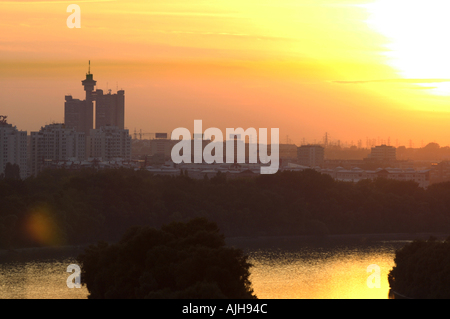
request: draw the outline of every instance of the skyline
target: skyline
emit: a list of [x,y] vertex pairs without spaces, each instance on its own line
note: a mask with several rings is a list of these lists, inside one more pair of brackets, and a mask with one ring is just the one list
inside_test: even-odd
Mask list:
[[[440,0],[428,1],[408,1],[408,14],[400,14],[407,4],[400,0],[393,5],[384,0],[370,1],[246,1],[193,2],[171,1],[162,4],[139,1],[110,1],[76,2],[81,8],[81,29],[69,29],[66,25],[68,1],[0,1],[0,7],[6,15],[0,24],[2,32],[0,50],[1,63],[0,82],[4,89],[0,94],[1,113],[20,130],[37,131],[46,124],[64,121],[64,95],[69,94],[82,99],[84,94],[81,84],[91,59],[91,70],[99,89],[125,90],[126,126],[133,137],[134,129],[150,132],[170,132],[179,127],[186,127],[192,131],[194,119],[201,119],[206,127],[217,127],[224,131],[226,127],[280,128],[280,144],[288,137],[298,146],[304,137],[307,141],[321,140],[326,131],[335,139],[366,143],[366,138],[391,138],[391,146],[397,140],[406,147],[412,139],[416,147],[433,141],[443,146],[450,145],[450,137],[446,132],[449,113],[449,68],[445,61],[449,49],[442,39],[448,23],[444,18],[449,5]],[[424,23],[414,24],[419,19]]]

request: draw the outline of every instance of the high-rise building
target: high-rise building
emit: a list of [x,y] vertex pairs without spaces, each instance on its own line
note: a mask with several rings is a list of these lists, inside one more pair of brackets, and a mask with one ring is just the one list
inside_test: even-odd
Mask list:
[[27,161],[27,131],[19,131],[14,125],[6,123],[6,116],[0,116],[0,174],[5,173],[5,168],[7,163],[16,164],[19,166],[20,172],[20,176],[23,180],[28,176]]
[[97,89],[94,93],[96,105],[95,103],[95,113],[96,114],[95,123],[96,123],[95,128],[97,129],[104,126],[116,126],[120,129],[124,129],[124,91],[120,90],[115,94],[111,94],[111,91],[107,94],[103,94],[103,90]]
[[116,126],[103,126],[98,129],[92,129],[87,139],[87,158],[93,158],[100,159],[103,161],[111,161],[116,159],[129,160],[131,159],[131,137],[128,130],[121,129]]
[[57,162],[73,160],[80,161],[85,160],[85,136],[84,132],[78,132],[73,128],[68,128],[63,124],[51,124],[41,128],[39,132],[31,132],[30,147],[30,166],[31,175],[37,175],[40,171],[53,162]]
[[319,166],[323,165],[324,159],[324,149],[322,146],[318,145],[303,145],[300,147],[298,147],[297,151],[298,163],[301,165],[312,167]]
[[83,132],[87,135],[91,127],[90,126],[90,120],[86,118],[88,118],[88,109],[86,106],[86,100],[73,99],[71,95],[67,95],[65,98],[65,123],[66,127],[75,129],[75,131],[79,132]]
[[96,82],[93,78],[93,74],[90,73],[90,63],[89,70],[86,75],[86,79],[81,82],[86,93],[85,100],[74,99],[71,95],[65,95],[65,123],[68,128],[73,128],[78,132],[84,132],[86,137],[90,134],[90,130],[94,128],[94,101],[95,103],[95,130],[103,126],[116,126],[120,129],[124,129],[125,124],[124,117],[124,90],[120,90],[115,94],[111,94],[110,90],[108,94],[103,94],[103,90],[95,90]]

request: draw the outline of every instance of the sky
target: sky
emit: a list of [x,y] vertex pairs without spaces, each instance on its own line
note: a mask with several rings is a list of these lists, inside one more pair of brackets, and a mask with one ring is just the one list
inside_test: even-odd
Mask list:
[[[255,0],[75,1],[48,1],[0,1],[0,115],[8,115],[8,122],[25,131],[36,131],[46,124],[64,122],[64,96],[69,93],[75,98],[85,98],[81,82],[88,70],[88,60],[98,89],[125,90],[125,125],[132,135],[135,131],[146,133],[169,132],[179,127],[185,127],[193,132],[194,120],[203,120],[203,128],[216,127],[225,132],[225,128],[280,128],[280,143],[320,142],[327,131],[331,140],[356,144],[359,139],[365,147],[367,139],[398,145],[409,145],[411,139],[416,147],[435,141],[442,146],[450,145],[450,62],[450,47],[446,36],[450,26],[448,0]],[[71,3],[80,6],[81,28],[68,28],[66,19],[72,14],[66,10]]]

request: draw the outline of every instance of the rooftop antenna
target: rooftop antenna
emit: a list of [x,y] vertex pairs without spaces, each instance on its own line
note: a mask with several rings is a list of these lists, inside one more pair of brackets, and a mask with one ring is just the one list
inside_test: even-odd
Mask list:
[[89,62],[88,74],[92,74],[90,72],[90,59]]

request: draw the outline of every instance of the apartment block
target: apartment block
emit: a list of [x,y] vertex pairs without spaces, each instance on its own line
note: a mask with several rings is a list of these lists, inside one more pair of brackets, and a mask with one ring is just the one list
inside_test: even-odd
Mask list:
[[4,173],[5,169],[7,163],[16,164],[20,167],[20,177],[24,179],[28,176],[27,161],[27,131],[19,131],[14,125],[6,123],[6,116],[0,116],[0,174]]
[[131,160],[131,137],[128,130],[118,128],[117,126],[103,126],[98,129],[91,129],[90,133],[87,139],[87,157],[100,159],[103,161],[111,161],[119,158],[125,160]]
[[59,124],[51,124],[41,128],[39,132],[31,132],[30,145],[30,173],[35,176],[47,166],[51,165],[52,162],[57,162],[73,160],[85,160],[85,136],[84,132],[78,132],[73,128],[68,128],[63,124],[57,123]]

